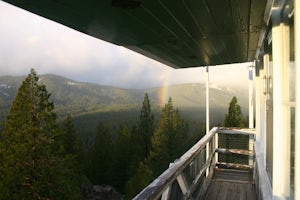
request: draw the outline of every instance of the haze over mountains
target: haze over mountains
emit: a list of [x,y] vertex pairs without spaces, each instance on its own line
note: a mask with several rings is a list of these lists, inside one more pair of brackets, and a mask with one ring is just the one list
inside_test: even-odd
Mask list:
[[[40,75],[40,81],[46,85],[47,89],[51,94],[51,98],[55,104],[57,115],[62,116],[69,114],[74,116],[78,116],[90,114],[126,111],[131,111],[138,112],[142,104],[145,93],[148,93],[153,111],[159,111],[161,106],[171,97],[175,106],[187,117],[194,120],[205,120],[205,84],[190,84],[172,85],[165,88],[163,87],[144,89],[126,89],[108,86],[103,86],[95,84],[74,81],[63,77],[51,74]],[[248,102],[248,91],[235,89],[236,90],[229,91],[219,86],[212,86],[210,90],[210,108],[212,121],[222,122],[224,116],[227,111],[229,103],[233,96],[237,96],[239,105],[240,103],[244,116],[247,116]],[[2,121],[12,102],[21,83],[25,76],[0,76],[0,109],[1,119]]]

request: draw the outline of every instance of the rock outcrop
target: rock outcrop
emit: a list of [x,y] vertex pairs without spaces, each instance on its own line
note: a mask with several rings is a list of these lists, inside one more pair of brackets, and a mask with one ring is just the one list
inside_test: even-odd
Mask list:
[[113,187],[106,185],[100,185],[102,186],[97,185],[93,185],[85,189],[84,199],[87,200],[123,200],[122,195],[117,192]]

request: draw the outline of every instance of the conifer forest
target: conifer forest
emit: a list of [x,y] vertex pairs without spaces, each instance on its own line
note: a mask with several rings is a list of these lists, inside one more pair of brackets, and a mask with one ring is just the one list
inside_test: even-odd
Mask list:
[[[51,100],[51,95],[44,84],[40,80],[33,68],[21,84],[11,105],[9,112],[1,125],[0,134],[0,199],[85,199],[85,189],[87,185],[109,185],[121,194],[123,199],[131,199],[168,167],[170,163],[177,159],[205,134],[204,124],[191,127],[188,121],[183,118],[180,111],[173,103],[173,99],[169,98],[166,104],[160,108],[159,112],[154,113],[152,108],[151,101],[146,92],[139,110],[134,118],[127,116],[131,120],[117,122],[118,127],[113,126],[105,120],[96,117],[97,125],[93,133],[88,136],[76,127],[90,126],[81,122],[79,117],[76,122],[69,113],[62,118],[57,115],[54,104]],[[223,124],[230,126],[244,126],[244,120],[235,96],[231,102]],[[238,116],[233,120],[231,116]],[[121,117],[126,118],[126,114]]]
[[156,119],[151,110],[151,102],[146,92],[137,121],[129,124],[121,123],[116,131],[100,120],[94,133],[94,138],[84,142],[75,129],[72,117],[68,115],[64,120],[58,120],[57,115],[54,111],[54,104],[49,99],[51,95],[47,90],[46,86],[40,83],[36,72],[32,69],[19,88],[7,116],[2,125],[0,148],[0,199],[80,199],[85,198],[82,189],[85,184],[103,185],[111,185],[126,199],[130,199],[151,181],[167,168],[169,164],[181,155],[202,135],[190,137],[188,122],[181,117],[180,112],[173,104],[171,97]]

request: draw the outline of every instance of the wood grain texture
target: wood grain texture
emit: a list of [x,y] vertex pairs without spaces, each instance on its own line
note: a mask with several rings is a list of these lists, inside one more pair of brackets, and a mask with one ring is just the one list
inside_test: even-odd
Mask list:
[[218,168],[215,172],[206,194],[204,199],[207,200],[257,200],[255,189],[253,182],[253,174],[247,171],[231,170],[218,170]]

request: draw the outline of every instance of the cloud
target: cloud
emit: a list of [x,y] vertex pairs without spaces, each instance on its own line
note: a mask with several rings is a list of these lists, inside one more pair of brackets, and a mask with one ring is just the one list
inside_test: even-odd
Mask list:
[[250,63],[236,63],[238,64],[224,65],[214,66],[210,67],[210,81],[216,85],[223,85],[227,87],[231,87],[246,88],[248,87],[248,67],[252,64]]
[[170,77],[170,79],[171,83],[175,84],[188,83],[203,83],[204,81],[204,77],[203,68],[188,68],[184,69],[180,69],[172,70]]

